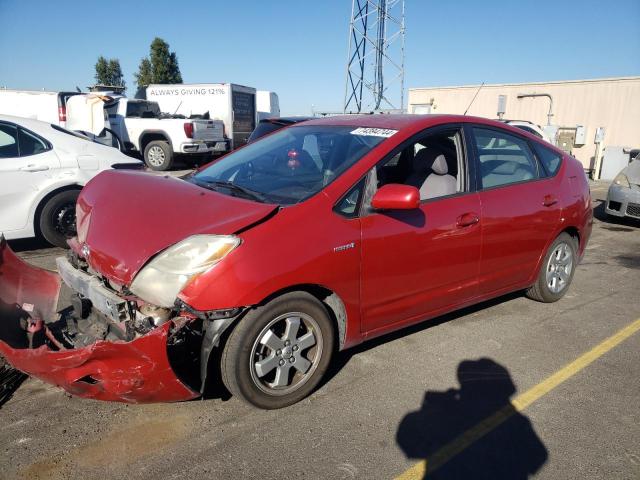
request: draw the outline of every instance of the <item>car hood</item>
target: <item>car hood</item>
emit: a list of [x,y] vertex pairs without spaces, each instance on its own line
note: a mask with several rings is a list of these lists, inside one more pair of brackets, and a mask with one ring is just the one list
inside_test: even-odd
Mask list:
[[214,192],[171,176],[159,176],[143,172],[105,171],[91,180],[83,190],[78,200],[77,211],[78,240],[71,245],[86,259],[92,268],[117,284],[129,285],[135,275],[152,256],[172,245],[192,235],[201,234],[232,234],[263,220],[277,209],[277,205],[259,203]]

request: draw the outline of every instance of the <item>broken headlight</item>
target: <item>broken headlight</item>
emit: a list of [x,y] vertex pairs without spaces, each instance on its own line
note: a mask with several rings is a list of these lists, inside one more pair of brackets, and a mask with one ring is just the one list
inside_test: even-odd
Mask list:
[[135,277],[130,287],[130,291],[149,303],[164,307],[172,307],[178,294],[186,285],[190,281],[216,264],[241,243],[237,236],[203,235],[194,235],[168,248],[148,263]]

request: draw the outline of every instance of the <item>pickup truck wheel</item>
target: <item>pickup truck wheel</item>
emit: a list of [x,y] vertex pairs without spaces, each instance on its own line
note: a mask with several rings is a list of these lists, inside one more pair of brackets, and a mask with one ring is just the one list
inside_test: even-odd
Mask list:
[[53,245],[63,248],[69,248],[67,240],[76,235],[76,217],[75,212],[76,202],[79,194],[79,190],[68,190],[59,193],[50,198],[43,207],[39,219],[39,229],[44,239]]
[[164,141],[150,141],[144,149],[144,160],[148,167],[157,171],[164,171],[171,168],[173,161],[173,152],[168,142]]
[[245,315],[231,333],[222,352],[221,363],[222,380],[232,394],[255,406],[265,409],[275,409],[285,407],[301,400],[310,394],[318,384],[328,367],[334,346],[333,325],[323,304],[307,292],[293,292],[281,296],[264,305],[253,309]]

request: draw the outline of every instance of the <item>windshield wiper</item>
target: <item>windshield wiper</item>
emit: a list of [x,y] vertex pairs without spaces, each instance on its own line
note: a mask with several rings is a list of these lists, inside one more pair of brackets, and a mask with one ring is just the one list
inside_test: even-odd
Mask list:
[[203,183],[209,186],[219,187],[223,187],[233,191],[238,192],[249,198],[265,203],[267,202],[266,198],[260,193],[241,186],[229,181],[222,181],[218,180],[214,181],[208,181],[200,179],[197,179],[198,182]]

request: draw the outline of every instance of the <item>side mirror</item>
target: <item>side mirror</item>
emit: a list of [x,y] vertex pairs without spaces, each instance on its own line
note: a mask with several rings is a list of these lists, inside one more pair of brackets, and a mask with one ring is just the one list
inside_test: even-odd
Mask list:
[[380,188],[374,195],[372,199],[372,207],[376,210],[410,210],[419,208],[420,202],[420,195],[418,189],[412,186],[400,184],[388,184]]

